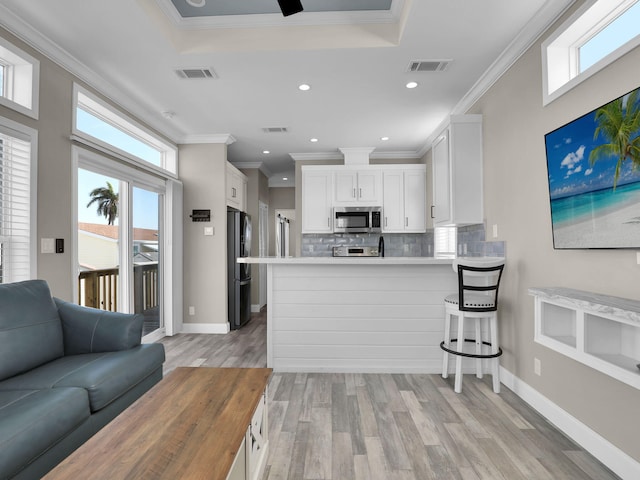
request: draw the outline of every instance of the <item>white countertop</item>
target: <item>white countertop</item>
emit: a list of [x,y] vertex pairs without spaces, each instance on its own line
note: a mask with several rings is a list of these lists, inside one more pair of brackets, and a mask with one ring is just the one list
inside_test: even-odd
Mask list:
[[[454,262],[455,258],[451,257],[247,257],[243,258],[238,258],[238,263],[267,264],[288,264],[293,265],[297,264],[336,265],[352,264],[361,265],[450,265]],[[497,260],[497,257],[473,257],[474,260]]]

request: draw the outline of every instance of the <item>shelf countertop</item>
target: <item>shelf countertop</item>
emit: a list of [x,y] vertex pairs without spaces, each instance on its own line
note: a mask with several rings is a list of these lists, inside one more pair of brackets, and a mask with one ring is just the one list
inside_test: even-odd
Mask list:
[[552,301],[561,302],[570,304],[576,308],[613,316],[625,319],[640,324],[640,301],[628,299],[562,287],[532,287],[528,289],[530,295],[548,299]]
[[[452,257],[246,257],[237,259],[239,263],[266,264],[303,265],[305,264],[314,265],[422,265],[451,265],[456,259]],[[496,257],[471,257],[475,260],[494,261],[499,259]]]

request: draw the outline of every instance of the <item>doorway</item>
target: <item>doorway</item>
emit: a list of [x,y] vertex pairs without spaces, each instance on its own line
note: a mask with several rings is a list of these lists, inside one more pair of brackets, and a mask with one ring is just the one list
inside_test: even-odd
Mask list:
[[144,314],[143,341],[152,341],[165,335],[163,296],[163,210],[165,194],[164,181],[146,173],[134,170],[113,160],[94,153],[78,149],[77,164],[77,235],[76,240],[77,270],[76,297],[78,304],[109,311],[128,313]]

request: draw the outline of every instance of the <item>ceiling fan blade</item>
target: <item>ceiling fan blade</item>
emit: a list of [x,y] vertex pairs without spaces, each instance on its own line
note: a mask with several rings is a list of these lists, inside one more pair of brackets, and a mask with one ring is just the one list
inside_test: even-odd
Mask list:
[[298,13],[303,11],[303,7],[300,0],[278,0],[278,2],[284,17]]

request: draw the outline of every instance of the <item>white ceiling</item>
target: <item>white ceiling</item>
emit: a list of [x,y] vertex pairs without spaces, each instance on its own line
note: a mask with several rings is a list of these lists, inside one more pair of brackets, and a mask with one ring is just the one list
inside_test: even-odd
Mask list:
[[[182,18],[170,0],[112,0],[99,2],[83,0],[0,0],[0,24],[11,30],[178,143],[232,139],[228,152],[229,160],[237,164],[261,161],[274,178],[293,171],[292,154],[302,159],[307,154],[340,158],[339,147],[375,147],[372,157],[415,158],[423,155],[438,126],[469,97],[469,92],[488,82],[519,53],[572,1],[568,0],[394,0],[390,10],[349,12],[305,12],[284,18],[281,14],[232,15]],[[453,60],[445,72],[407,73],[410,60]],[[219,78],[206,80],[180,80],[175,68],[210,67]],[[287,127],[288,133],[263,133],[263,127]],[[404,87],[412,79],[420,84],[412,91]],[[302,93],[297,87],[304,82],[312,89]],[[252,3],[277,4],[276,0],[256,0]]]

